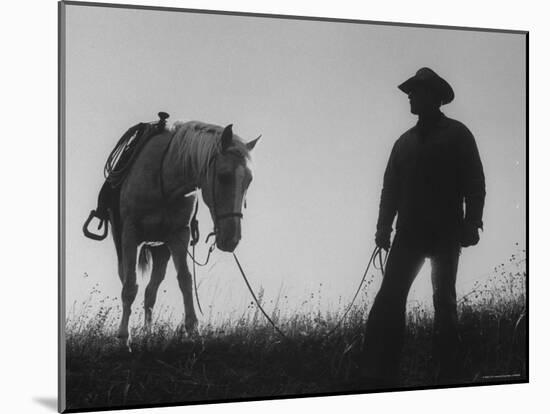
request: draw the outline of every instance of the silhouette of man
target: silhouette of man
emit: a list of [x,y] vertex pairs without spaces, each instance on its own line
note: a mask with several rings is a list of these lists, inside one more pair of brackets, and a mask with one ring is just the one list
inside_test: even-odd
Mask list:
[[435,310],[433,348],[435,361],[438,367],[437,383],[451,383],[458,380],[459,372],[458,352],[459,342],[455,285],[460,248],[476,245],[479,239],[485,195],[485,179],[482,165],[474,137],[464,124],[444,116],[439,107],[450,102],[454,99],[453,88],[430,68],[420,68],[415,75],[397,87],[409,97],[411,113],[418,115],[418,122],[395,142],[384,175],[375,240],[377,246],[389,250],[393,220],[397,214],[396,232],[388,258],[383,280],[367,321],[361,368],[363,378],[371,386],[387,387],[399,385],[399,368],[405,330],[406,302],[410,287],[427,257],[431,260],[432,269],[433,301]]

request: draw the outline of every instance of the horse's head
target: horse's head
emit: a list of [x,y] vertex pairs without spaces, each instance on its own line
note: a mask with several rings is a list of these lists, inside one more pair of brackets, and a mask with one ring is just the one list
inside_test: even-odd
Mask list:
[[202,187],[203,198],[210,210],[216,233],[216,244],[221,251],[233,252],[241,239],[241,225],[242,213],[246,192],[252,180],[252,172],[249,166],[250,152],[256,144],[259,138],[245,144],[239,137],[233,135],[232,125],[228,125],[221,134],[220,147],[211,160],[206,180]]

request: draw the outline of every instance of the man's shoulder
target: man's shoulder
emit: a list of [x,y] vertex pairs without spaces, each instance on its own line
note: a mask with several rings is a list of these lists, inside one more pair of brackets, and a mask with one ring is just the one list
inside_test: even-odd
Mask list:
[[415,127],[413,126],[406,131],[395,141],[393,146],[392,153],[397,157],[401,157],[401,155],[406,153],[410,151],[416,144],[415,131]]
[[415,132],[416,126],[413,126],[407,130],[396,140],[396,144],[402,143],[405,141],[411,140],[415,134]]
[[442,121],[444,127],[448,128],[457,133],[461,135],[471,135],[471,133],[467,126],[463,123],[462,122],[455,119],[451,118],[445,116]]

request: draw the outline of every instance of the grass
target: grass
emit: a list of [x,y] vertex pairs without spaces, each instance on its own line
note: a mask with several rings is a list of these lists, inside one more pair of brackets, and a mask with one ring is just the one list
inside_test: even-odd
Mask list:
[[[102,299],[98,313],[89,318],[86,303],[83,308],[70,314],[66,324],[67,378],[67,409],[178,403],[219,400],[256,398],[357,390],[357,385],[353,385],[361,355],[364,325],[368,312],[368,302],[354,306],[343,323],[327,338],[327,333],[335,327],[342,312],[308,312],[282,317],[276,307],[271,315],[289,339],[281,338],[264,320],[259,312],[250,307],[240,317],[203,325],[200,336],[189,338],[171,323],[158,320],[149,334],[136,327],[132,330],[133,344],[131,353],[121,347],[116,338],[117,315],[111,298]],[[511,266],[499,265],[489,279],[475,285],[471,292],[459,299],[459,321],[462,340],[463,383],[483,383],[507,378],[514,381],[526,380],[526,274],[521,257],[513,256],[510,261],[516,271],[506,271]],[[433,315],[424,305],[409,306],[406,343],[402,365],[402,387],[434,385],[434,367],[431,357],[432,323]]]

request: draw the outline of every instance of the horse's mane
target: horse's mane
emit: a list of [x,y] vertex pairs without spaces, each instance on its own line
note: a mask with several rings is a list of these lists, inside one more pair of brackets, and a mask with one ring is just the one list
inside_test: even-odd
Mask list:
[[[186,176],[198,179],[207,175],[211,159],[221,151],[221,136],[224,129],[223,127],[198,121],[183,122],[179,121],[174,123],[171,129],[174,135],[173,139],[175,148],[178,153],[186,171]],[[233,142],[227,152],[235,154],[245,159],[249,159],[250,155],[249,151],[244,141],[233,133]]]

